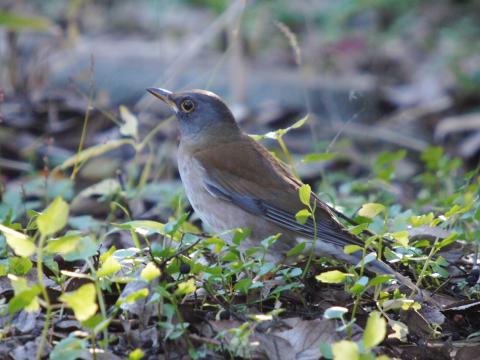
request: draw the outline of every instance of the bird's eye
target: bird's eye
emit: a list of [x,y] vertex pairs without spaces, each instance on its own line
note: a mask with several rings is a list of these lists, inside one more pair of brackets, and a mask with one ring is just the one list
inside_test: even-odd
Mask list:
[[195,105],[193,101],[189,99],[185,99],[187,100],[182,101],[181,106],[180,104],[182,111],[188,113],[192,112],[195,108]]

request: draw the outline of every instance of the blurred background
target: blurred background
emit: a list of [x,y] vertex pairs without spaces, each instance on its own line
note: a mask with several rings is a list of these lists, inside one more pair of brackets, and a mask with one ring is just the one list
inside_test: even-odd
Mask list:
[[[275,341],[264,345],[268,335],[293,345],[298,357],[314,358],[322,343],[339,334],[320,320],[327,308],[337,307],[328,317],[348,323],[341,306],[352,307],[353,340],[371,310],[389,311],[391,331],[383,346],[373,351],[404,359],[478,359],[480,330],[478,271],[479,240],[480,80],[480,0],[0,0],[0,224],[32,236],[39,248],[17,234],[9,241],[0,233],[0,358],[33,359],[42,329],[47,351],[61,339],[54,351],[82,351],[98,358],[90,347],[109,347],[105,358],[113,359],[143,349],[154,359],[192,350],[190,342],[201,344],[196,355],[214,359],[201,349],[217,349],[220,355],[251,357],[249,334],[257,331],[266,355],[292,355]],[[441,312],[431,306],[419,308],[395,289],[391,299],[382,290],[379,303],[373,305],[365,277],[339,272],[347,285],[321,284],[297,267],[276,267],[262,258],[274,236],[245,256],[234,246],[217,258],[224,243],[218,238],[200,242],[201,224],[185,198],[176,163],[178,130],[170,109],[144,90],[152,85],[176,91],[194,88],[209,89],[225,99],[243,130],[255,136],[330,205],[362,224],[355,228],[357,234],[366,226],[379,236],[377,250],[382,253],[381,237],[387,234],[395,239],[395,251],[383,252],[400,269],[451,307]],[[74,290],[91,276],[96,280],[100,308],[104,317],[91,318],[80,327],[57,303],[60,294]],[[36,231],[38,215],[59,195],[69,204],[69,216],[65,215],[67,204],[43,212],[43,222],[69,230],[60,242],[49,232],[42,265],[44,233]],[[43,312],[13,314],[35,302],[42,271],[54,312],[50,328]],[[163,274],[147,300],[142,277],[153,259]],[[371,349],[385,337],[385,320],[378,318],[380,326],[372,346],[361,343],[362,358],[375,358]],[[284,310],[280,317],[297,319],[280,333],[268,324],[288,324],[276,317]],[[362,218],[357,212],[366,202],[375,214]],[[237,308],[242,315],[267,312],[268,316],[236,318]],[[321,259],[313,268],[312,275],[326,266]],[[396,316],[398,307],[416,310]],[[86,312],[97,306],[92,296]],[[157,276],[151,268],[147,274],[149,281]],[[104,297],[110,312],[103,311]],[[182,336],[188,325],[191,336]],[[232,328],[218,326],[233,322]]]
[[[263,142],[284,160],[295,164],[297,173],[310,184],[322,180],[323,190],[338,189],[346,177],[352,181],[343,192],[350,192],[352,184],[373,175],[386,183],[370,185],[388,190],[394,201],[406,202],[419,196],[403,182],[411,179],[425,163],[420,158],[435,162],[445,152],[455,159],[463,159],[467,169],[477,167],[480,153],[480,2],[473,0],[404,1],[388,0],[280,0],[276,1],[178,0],[93,1],[87,0],[3,0],[0,9],[0,184],[4,202],[20,204],[20,193],[35,209],[45,183],[38,174],[48,174],[57,167],[69,171],[73,162],[64,163],[82,150],[96,145],[97,153],[85,155],[81,166],[74,165],[73,175],[56,173],[48,197],[59,193],[71,198],[80,190],[106,179],[113,180],[107,187],[141,190],[145,199],[155,202],[161,192],[169,206],[181,198],[175,160],[177,132],[174,121],[160,122],[171,115],[166,107],[144,92],[146,87],[157,86],[173,90],[196,88],[208,89],[225,98],[244,130],[253,134],[263,134],[290,126],[308,114],[308,122],[284,136],[289,153],[282,152],[281,145],[272,134]],[[149,217],[148,201],[133,213]],[[143,146],[132,146],[121,139],[132,139]],[[88,194],[105,195],[98,187]]]

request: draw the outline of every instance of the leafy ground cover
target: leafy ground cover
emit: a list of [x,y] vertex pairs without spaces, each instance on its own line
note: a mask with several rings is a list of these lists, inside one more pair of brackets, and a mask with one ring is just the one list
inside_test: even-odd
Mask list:
[[[0,59],[5,66],[0,73],[0,358],[10,359],[178,359],[191,358],[318,359],[474,359],[480,349],[480,312],[478,255],[480,211],[479,207],[478,138],[478,4],[474,1],[335,1],[313,6],[309,1],[252,2],[196,1],[171,2],[128,1],[99,4],[92,2],[13,2],[0,11]],[[140,97],[159,75],[158,83],[181,87],[208,87],[225,95],[241,124],[307,183],[298,193],[305,206],[296,219],[305,222],[315,205],[306,201],[311,190],[347,217],[340,219],[366,242],[363,248],[347,246],[345,252],[364,251],[363,261],[353,265],[301,255],[306,243],[289,251],[290,264],[273,264],[264,259],[271,245],[282,238],[274,233],[256,248],[241,248],[249,229],[232,229],[233,243],[226,243],[220,234],[208,233],[188,204],[177,175],[175,161],[176,133],[173,119]],[[379,255],[424,291],[419,295],[386,276],[367,273],[365,265]]]
[[[480,180],[477,172],[462,173],[460,160],[445,155],[440,147],[427,148],[419,157],[425,169],[413,178],[410,185],[418,190],[408,209],[399,206],[388,191],[371,191],[372,184],[390,187],[398,164],[407,152],[381,153],[366,178],[342,182],[342,195],[329,195],[351,199],[352,206],[341,210],[353,216],[358,225],[351,227],[352,232],[359,234],[368,229],[372,234],[366,236],[363,262],[346,268],[327,259],[315,259],[311,266],[301,259],[292,265],[281,265],[264,261],[270,245],[282,238],[274,233],[257,247],[241,250],[241,243],[248,235],[248,229],[234,229],[233,244],[227,244],[219,234],[202,234],[190,212],[184,212],[184,199],[163,189],[162,202],[173,209],[168,222],[133,218],[131,206],[152,196],[156,183],[140,183],[149,167],[144,165],[142,172],[125,178],[103,180],[77,194],[73,191],[75,168],[80,168],[90,159],[125,143],[139,151],[146,144],[134,133],[126,134],[127,128],[134,128],[135,117],[129,112],[131,123],[126,122],[122,132],[128,137],[83,150],[43,176],[25,183],[6,186],[1,207],[2,258],[0,265],[2,277],[2,351],[16,358],[50,353],[52,359],[121,357],[126,353],[130,359],[154,356],[159,353],[175,358],[187,355],[194,358],[217,357],[324,358],[342,359],[423,356],[433,348],[440,352],[465,351],[464,342],[475,344],[480,324],[467,315],[478,310],[478,271],[472,271],[473,260],[463,255],[478,256],[476,240],[480,212],[478,200]],[[391,283],[389,276],[366,274],[363,266],[383,252],[389,261],[431,295],[433,304]],[[104,221],[89,215],[77,215],[69,209],[82,198],[87,198],[106,207]],[[267,135],[276,138],[303,125],[307,119],[303,119],[290,128]],[[297,216],[298,222],[308,217],[312,205],[307,202],[305,211]],[[300,199],[309,199],[310,186],[306,185],[299,192]],[[289,256],[296,260],[305,244],[290,250]],[[325,178],[318,190],[322,194],[322,185],[335,183],[336,174]],[[396,347],[402,342],[417,345],[413,350]],[[33,210],[39,201],[49,205],[40,211]],[[60,175],[69,168],[73,168],[71,179]],[[323,158],[318,154],[308,154],[302,159]],[[345,253],[359,250],[347,245]],[[34,194],[37,200],[26,200]]]

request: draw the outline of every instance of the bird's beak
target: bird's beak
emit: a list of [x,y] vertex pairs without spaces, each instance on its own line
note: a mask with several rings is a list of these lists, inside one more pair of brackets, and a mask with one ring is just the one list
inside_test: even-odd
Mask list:
[[169,106],[176,112],[178,112],[178,109],[174,101],[172,96],[173,94],[172,92],[165,89],[159,88],[147,88],[146,90],[150,93],[164,102]]

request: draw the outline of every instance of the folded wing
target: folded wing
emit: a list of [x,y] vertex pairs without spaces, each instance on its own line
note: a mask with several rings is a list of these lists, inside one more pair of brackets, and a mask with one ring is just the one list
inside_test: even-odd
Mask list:
[[[247,142],[235,142],[227,145],[242,148],[235,151],[230,151],[229,154],[242,154],[252,161],[242,161],[242,167],[238,167],[234,157],[229,162],[219,161],[220,154],[211,151],[195,153],[195,158],[201,165],[204,170],[204,185],[210,194],[225,201],[231,202],[248,212],[263,218],[285,229],[299,234],[306,238],[312,239],[316,236],[319,241],[324,241],[342,247],[348,244],[356,244],[362,246],[361,241],[348,232],[336,219],[330,208],[313,194],[311,200],[316,209],[315,213],[316,225],[310,217],[304,225],[297,222],[295,216],[297,212],[306,207],[300,202],[298,191],[301,183],[290,174],[286,168],[270,155],[264,147],[249,138]],[[250,164],[262,164],[255,167]]]

